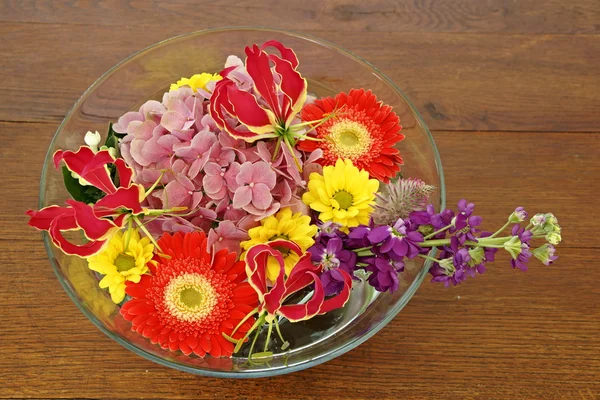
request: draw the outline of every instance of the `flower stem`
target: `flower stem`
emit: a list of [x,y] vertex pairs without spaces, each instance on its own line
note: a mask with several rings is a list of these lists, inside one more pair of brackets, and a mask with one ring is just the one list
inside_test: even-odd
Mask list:
[[245,316],[238,324],[234,329],[231,334],[232,337],[244,322],[245,323],[252,315],[253,315],[258,311],[258,307],[257,307],[254,309]]
[[264,352],[266,352],[268,351],[268,347],[270,340],[270,339],[272,332],[273,325],[273,321],[271,320],[269,323],[266,339],[265,341]]
[[128,223],[128,228],[126,234],[124,248],[125,253],[128,249],[131,236],[133,222],[131,218],[129,218]]
[[509,226],[511,222],[509,221],[507,221],[502,227],[493,234],[486,238],[494,238],[496,236]]
[[450,244],[450,239],[438,239],[436,240],[428,240],[418,243],[419,246],[424,247],[433,247],[442,246]]
[[256,328],[263,322],[264,316],[265,315],[261,315],[255,322],[251,328],[246,333],[243,338],[239,339],[234,349],[234,353],[238,352],[245,341]]
[[165,171],[161,171],[161,174],[151,187],[145,192],[143,200],[147,198],[161,181],[164,175]]
[[264,314],[259,317],[259,320],[257,320],[258,324],[258,326],[252,342],[251,345],[249,353],[248,358],[252,358],[253,351],[258,337],[260,333],[261,329],[259,328],[264,322],[265,318],[264,315],[266,314]]
[[285,350],[289,345],[289,342],[288,342],[284,339],[279,326],[278,319],[276,318],[274,319],[275,325],[275,327],[279,337],[282,342],[281,350]]
[[132,216],[132,218],[136,223],[138,226],[150,240],[159,252],[162,252],[161,248],[147,229],[137,216]]
[[434,262],[438,262],[439,264],[440,260],[436,259],[436,258],[421,254],[419,254],[419,257],[429,260],[433,261]]
[[430,238],[434,237],[440,233],[441,233],[453,226],[453,224],[449,224],[449,225],[438,230],[424,237],[424,240],[430,239]]

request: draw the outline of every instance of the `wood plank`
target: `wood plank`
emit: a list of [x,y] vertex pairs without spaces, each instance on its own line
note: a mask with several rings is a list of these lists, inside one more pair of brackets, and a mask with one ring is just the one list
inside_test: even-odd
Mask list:
[[[567,132],[597,132],[600,112],[600,81],[596,70],[600,59],[600,35],[534,35],[483,33],[392,32],[388,33],[331,31],[310,28],[303,31],[322,37],[363,56],[392,78],[420,110],[430,128],[436,130],[546,131]],[[105,71],[130,54],[160,40],[198,28],[195,18],[174,24],[158,24],[151,29],[141,28],[135,24],[119,25],[70,25],[51,23],[36,24],[13,22],[4,22],[0,28],[3,44],[0,48],[0,68],[9,79],[0,81],[0,121],[18,121],[59,122],[86,88]]]
[[594,399],[600,392],[600,305],[599,270],[588,266],[597,251],[593,249],[562,249],[562,259],[551,267],[535,266],[525,273],[509,268],[505,255],[485,274],[458,287],[448,289],[425,282],[406,308],[385,328],[363,345],[336,359],[308,370],[280,377],[251,380],[225,380],[190,375],[156,365],[118,346],[94,327],[69,300],[56,280],[39,243],[16,241],[0,253],[0,262],[6,267],[0,278],[0,301],[2,305],[2,342],[0,362],[0,398],[149,398],[153,399],[216,398],[385,398],[421,399],[426,398],[471,399],[530,398],[547,399]]
[[574,4],[558,0],[542,0],[524,1],[500,0],[409,1],[373,0],[367,2],[352,0],[309,0],[291,3],[269,0],[258,2],[247,0],[232,2],[220,0],[199,2],[186,0],[154,1],[150,2],[110,0],[101,2],[43,1],[27,1],[13,0],[0,3],[0,21],[21,22],[108,25],[112,26],[133,24],[138,27],[154,27],[163,25],[165,21],[196,22],[234,26],[265,26],[265,20],[270,27],[296,30],[298,26],[290,26],[289,21],[302,21],[302,29],[344,32],[373,31],[378,32],[415,32],[531,33],[586,34],[599,32],[600,4],[594,0],[581,0]]
[[[447,184],[448,206],[454,207],[458,200],[464,197],[477,204],[476,212],[484,218],[484,227],[490,230],[502,226],[506,218],[516,206],[523,206],[532,213],[539,212],[554,212],[564,227],[562,247],[599,247],[593,235],[583,233],[597,231],[597,220],[585,216],[595,215],[597,195],[600,191],[600,161],[597,156],[600,152],[600,134],[564,133],[449,132],[433,133],[440,151]],[[37,208],[39,179],[43,162],[48,146],[56,128],[54,124],[34,124],[0,123],[1,136],[8,139],[0,149],[5,179],[0,180],[0,190],[11,195],[0,197],[0,218],[13,229],[0,230],[0,240],[13,240],[39,241],[39,236],[25,225],[26,219],[23,213],[28,208]],[[28,158],[29,168],[23,169],[22,160]]]

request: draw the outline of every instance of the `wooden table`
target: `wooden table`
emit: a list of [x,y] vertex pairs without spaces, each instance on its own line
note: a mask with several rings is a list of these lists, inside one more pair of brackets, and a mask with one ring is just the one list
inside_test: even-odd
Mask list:
[[[600,3],[596,0],[566,1],[562,0],[350,1],[201,1],[7,1],[0,2],[0,120],[2,169],[0,283],[0,398],[154,398],[282,399],[303,398],[502,399],[596,399],[600,397],[600,277],[597,204],[600,187]],[[231,25],[259,25],[297,30],[325,38],[371,61],[396,82],[415,103],[433,132],[444,163],[450,205],[463,197],[475,202],[488,227],[499,226],[514,207],[521,205],[531,212],[555,212],[564,228],[559,261],[548,268],[534,261],[528,273],[512,269],[503,255],[487,273],[454,289],[426,282],[403,311],[388,326],[361,347],[325,364],[291,375],[255,380],[222,380],[190,375],[154,364],[117,345],[94,327],[71,302],[54,276],[38,234],[26,226],[25,209],[37,207],[38,182],[44,155],[58,124],[78,97],[96,78],[126,56],[160,40],[194,30]]]

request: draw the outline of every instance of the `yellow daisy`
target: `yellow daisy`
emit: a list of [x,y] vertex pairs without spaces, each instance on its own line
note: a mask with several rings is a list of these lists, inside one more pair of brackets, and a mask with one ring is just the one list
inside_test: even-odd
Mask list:
[[347,228],[369,223],[369,218],[373,210],[372,206],[375,201],[375,195],[379,187],[379,181],[369,178],[369,173],[354,166],[351,160],[345,160],[337,159],[335,166],[327,166],[323,168],[323,174],[311,173],[309,178],[308,189],[302,196],[302,201],[312,209],[320,213],[319,218],[322,222],[332,221],[341,225],[343,230],[347,232]]
[[[304,252],[315,243],[313,238],[317,232],[317,225],[310,225],[311,219],[308,215],[304,215],[300,212],[293,214],[289,207],[281,210],[276,214],[261,220],[261,226],[250,229],[248,232],[250,239],[241,243],[242,249],[247,250],[254,245],[268,242],[279,239],[284,239],[296,243]],[[288,276],[300,258],[297,254],[286,249],[281,249],[284,259],[286,276]],[[276,259],[269,257],[267,268],[267,278],[274,282],[279,274],[280,267]],[[241,259],[245,259],[245,252],[241,255]]]
[[180,87],[187,86],[191,88],[195,93],[199,89],[206,90],[206,85],[211,81],[218,81],[223,78],[218,74],[202,73],[200,74],[196,74],[188,78],[183,77],[175,83],[171,84],[170,91],[178,90]]
[[141,238],[138,232],[134,229],[130,229],[125,232],[119,231],[111,238],[102,251],[88,258],[88,264],[90,269],[106,276],[99,283],[100,288],[108,288],[113,302],[118,304],[125,298],[125,281],[131,281],[137,284],[140,280],[142,275],[149,272],[148,263],[152,261],[154,246],[147,237]]

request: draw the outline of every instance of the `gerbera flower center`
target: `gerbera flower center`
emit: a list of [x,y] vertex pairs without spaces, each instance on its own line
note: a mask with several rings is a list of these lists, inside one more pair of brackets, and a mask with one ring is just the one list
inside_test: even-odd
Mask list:
[[180,299],[182,303],[189,307],[197,307],[201,304],[203,297],[199,291],[194,288],[190,287],[185,289],[180,292]]
[[339,190],[333,197],[333,199],[337,201],[339,205],[340,209],[346,210],[350,208],[352,206],[354,198],[353,198],[352,194],[351,194],[344,190]]
[[122,272],[127,271],[135,267],[135,258],[132,256],[127,254],[121,253],[117,256],[117,257],[114,262],[114,264],[119,272]]
[[340,158],[345,158],[354,159],[368,152],[371,144],[371,137],[367,128],[358,122],[349,120],[342,120],[335,123],[329,129],[330,133],[327,138],[331,143],[336,152]]
[[215,290],[205,276],[195,273],[189,273],[178,276],[172,279],[165,289],[164,296],[164,302],[170,313],[180,320],[188,322],[195,322],[209,315],[217,303],[217,295]]

